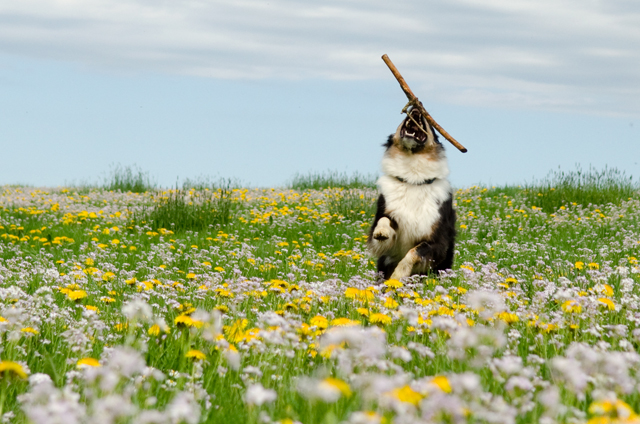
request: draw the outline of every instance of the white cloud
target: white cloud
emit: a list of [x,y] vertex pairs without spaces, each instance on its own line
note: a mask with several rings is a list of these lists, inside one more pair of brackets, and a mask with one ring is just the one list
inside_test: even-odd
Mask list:
[[0,3],[0,52],[67,61],[125,72],[147,71],[221,78],[275,78],[290,79],[313,78],[350,79],[392,78],[379,57],[387,52],[419,94],[427,91],[430,98],[464,104],[509,107],[528,107],[623,115],[640,115],[640,4],[635,0],[452,0],[414,1],[352,0],[309,2],[286,0],[181,1],[115,0],[76,1],[72,0],[27,0]]

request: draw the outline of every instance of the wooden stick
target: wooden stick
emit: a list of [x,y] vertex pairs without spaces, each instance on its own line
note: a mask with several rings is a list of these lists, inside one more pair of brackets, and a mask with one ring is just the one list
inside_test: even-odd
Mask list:
[[399,83],[402,89],[409,100],[421,113],[430,125],[434,128],[446,139],[462,152],[466,154],[467,149],[457,141],[446,131],[441,127],[425,109],[422,104],[414,94],[398,70],[385,53],[382,58],[389,68]]

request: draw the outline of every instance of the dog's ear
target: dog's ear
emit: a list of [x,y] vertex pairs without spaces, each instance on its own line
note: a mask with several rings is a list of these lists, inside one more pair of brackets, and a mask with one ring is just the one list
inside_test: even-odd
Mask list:
[[393,146],[393,139],[395,134],[390,134],[388,137],[387,141],[382,145],[387,149],[388,149]]

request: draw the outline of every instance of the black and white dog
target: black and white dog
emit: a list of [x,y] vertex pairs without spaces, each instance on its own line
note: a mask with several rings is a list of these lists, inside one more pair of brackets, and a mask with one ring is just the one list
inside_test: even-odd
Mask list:
[[[416,108],[412,108],[395,133],[389,136],[382,162],[382,175],[377,182],[380,193],[375,218],[369,235],[368,244],[369,251],[378,259],[378,271],[384,274],[385,279],[398,279],[417,274],[422,275],[451,268],[454,254],[456,216],[452,201],[452,188],[447,178],[449,171],[444,149],[434,131]],[[427,133],[423,132],[416,124],[420,125]]]

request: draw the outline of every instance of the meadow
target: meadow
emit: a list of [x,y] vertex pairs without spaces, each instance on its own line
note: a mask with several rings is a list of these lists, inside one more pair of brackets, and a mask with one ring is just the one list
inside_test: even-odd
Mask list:
[[190,181],[172,190],[159,189],[143,172],[120,170],[103,185],[50,188],[0,186],[0,416],[3,423],[175,423],[375,424],[380,423],[640,423],[640,193],[637,185],[617,170],[554,172],[544,180],[521,186],[463,188],[455,191],[458,233],[454,268],[444,275],[381,282],[365,246],[377,195],[372,177],[332,174],[296,176],[287,188],[241,188],[232,182]]

